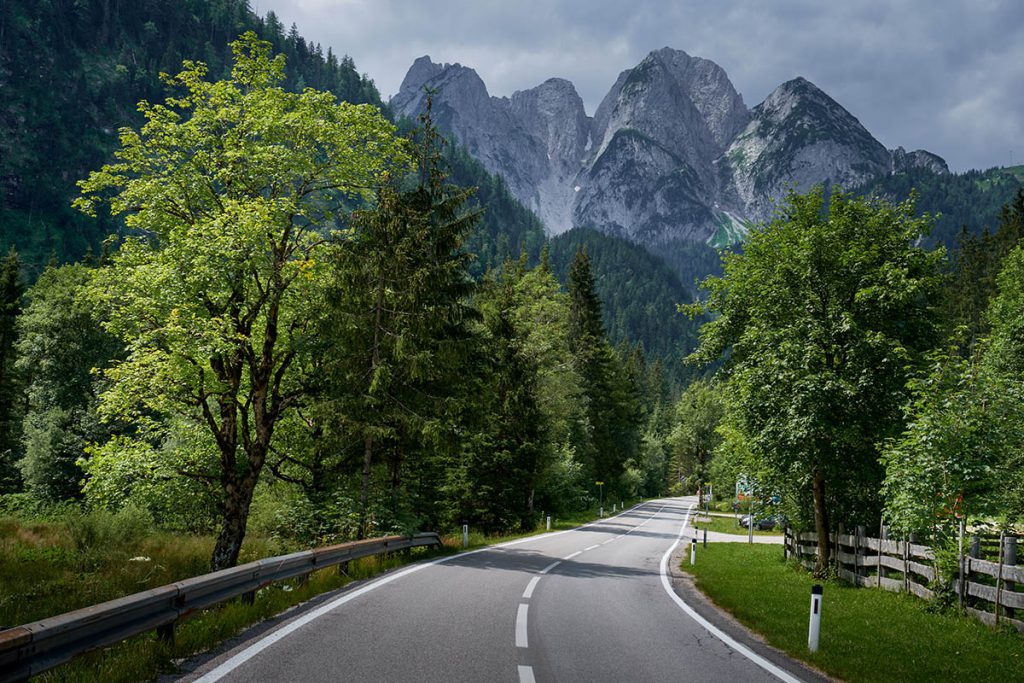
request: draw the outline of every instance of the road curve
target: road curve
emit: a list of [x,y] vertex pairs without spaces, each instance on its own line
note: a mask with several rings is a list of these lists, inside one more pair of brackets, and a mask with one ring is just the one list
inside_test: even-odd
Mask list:
[[669,566],[685,548],[689,519],[696,501],[691,498],[673,498],[647,502],[616,516],[569,531],[546,534],[462,554],[419,563],[347,589],[204,664],[181,680],[195,681],[519,681],[800,681],[804,674],[798,665],[763,658],[763,648],[734,630],[732,637],[700,616],[672,586]]

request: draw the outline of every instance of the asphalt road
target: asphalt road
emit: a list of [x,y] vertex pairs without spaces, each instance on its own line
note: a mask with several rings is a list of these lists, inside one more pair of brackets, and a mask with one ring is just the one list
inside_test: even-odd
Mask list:
[[694,498],[675,498],[646,503],[617,516],[570,531],[552,533],[411,566],[335,594],[201,664],[186,680],[215,681],[745,681],[806,680],[809,673],[748,637],[739,629],[705,619],[694,607],[695,598],[672,583],[671,564],[688,551],[688,521]]

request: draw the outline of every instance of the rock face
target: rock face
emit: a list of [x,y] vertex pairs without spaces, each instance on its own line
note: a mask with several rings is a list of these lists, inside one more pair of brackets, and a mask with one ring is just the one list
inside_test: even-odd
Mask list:
[[921,167],[948,173],[943,159],[924,151],[886,150],[849,112],[808,81],[800,77],[783,84],[751,111],[721,68],[713,62],[665,47],[650,54],[635,67],[621,73],[591,119],[571,82],[553,78],[532,89],[516,92],[509,98],[492,97],[475,71],[458,64],[435,64],[427,57],[417,58],[390,104],[396,114],[414,117],[424,109],[424,88],[434,91],[434,117],[439,127],[447,130],[491,172],[503,176],[513,194],[541,218],[554,235],[575,226],[590,227],[651,246],[680,239],[710,242],[718,247],[741,238],[751,223],[768,219],[775,205],[791,188],[803,192],[816,183],[829,182],[850,188],[876,175]]
[[890,151],[892,160],[891,173],[904,173],[917,168],[923,168],[939,175],[944,175],[950,172],[944,159],[930,152],[923,150],[917,150],[907,153],[903,147],[898,147]]
[[804,193],[815,184],[827,181],[847,187],[855,186],[891,168],[890,153],[865,130],[858,120],[822,91],[804,78],[796,78],[781,85],[753,110],[751,121],[731,143],[719,163],[723,189],[723,203],[749,220],[761,221],[770,217],[773,207],[791,189]]

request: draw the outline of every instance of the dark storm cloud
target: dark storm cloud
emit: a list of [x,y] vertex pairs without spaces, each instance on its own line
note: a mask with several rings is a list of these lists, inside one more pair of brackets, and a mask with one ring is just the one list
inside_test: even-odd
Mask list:
[[714,61],[724,68],[750,107],[758,103],[780,83],[800,74],[812,81],[850,110],[887,147],[926,148],[945,157],[955,169],[1001,165],[1024,160],[1024,4],[1020,0],[823,2],[819,0],[704,1],[634,0],[627,2],[559,0],[421,2],[369,0],[253,0],[260,14],[272,9],[288,25],[295,21],[304,36],[353,57],[359,69],[371,75],[386,98],[396,91],[412,60],[427,53],[436,61],[459,62],[477,70],[493,95],[507,95],[556,75],[573,80],[591,114],[619,72],[634,65],[650,51],[667,45]]

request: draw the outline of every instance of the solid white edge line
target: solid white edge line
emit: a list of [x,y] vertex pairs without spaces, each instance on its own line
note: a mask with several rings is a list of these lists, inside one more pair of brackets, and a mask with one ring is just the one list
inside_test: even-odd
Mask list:
[[530,581],[527,586],[522,596],[525,600],[531,598],[534,590],[541,577],[539,576],[534,576]]
[[528,614],[528,609],[529,605],[521,602],[518,607],[515,630],[515,643],[517,648],[528,648],[527,626]]
[[668,576],[668,563],[672,554],[678,545],[685,532],[691,513],[696,504],[691,504],[676,540],[663,556],[660,564],[661,582],[668,595],[687,615],[728,646],[742,655],[767,672],[787,683],[803,683],[803,681],[742,645],[701,616],[674,591]]
[[197,679],[194,683],[214,683],[270,646],[307,624],[355,598],[409,574],[431,566],[444,563],[453,559],[483,552],[574,532],[618,517],[630,512],[646,503],[638,504],[610,518],[602,519],[571,529],[527,537],[432,560],[417,564],[396,573],[382,577],[365,586],[347,593],[304,615],[262,638]]
[[535,679],[532,666],[519,665],[518,668],[519,679],[520,683],[535,683]]

